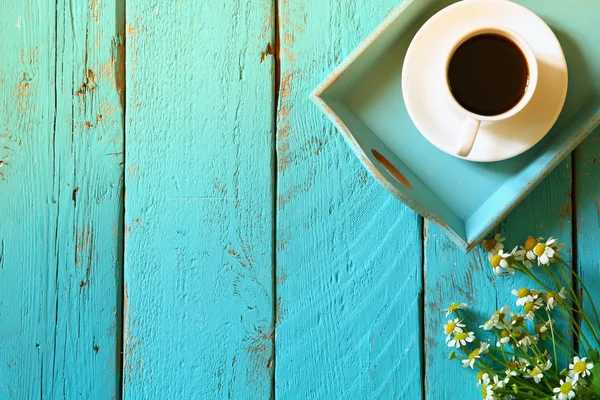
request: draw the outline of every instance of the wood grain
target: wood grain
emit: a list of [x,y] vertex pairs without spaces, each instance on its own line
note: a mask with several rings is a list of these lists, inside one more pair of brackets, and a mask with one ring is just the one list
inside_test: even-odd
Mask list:
[[[454,302],[466,302],[470,308],[467,321],[472,321],[468,328],[478,334],[483,332],[478,326],[488,319],[492,312],[507,304],[513,312],[520,311],[515,304],[516,298],[510,293],[511,289],[524,287],[537,288],[535,284],[526,277],[519,275],[512,277],[495,277],[485,253],[480,247],[467,256],[458,250],[438,229],[430,225],[425,242],[425,267],[426,285],[425,308],[426,399],[455,399],[458,387],[463,398],[478,398],[482,390],[476,386],[476,372],[465,370],[459,362],[447,360],[450,350],[444,342],[443,324],[448,320],[441,310]],[[569,260],[571,248],[571,177],[570,160],[565,160],[507,217],[498,230],[507,237],[507,244],[517,245],[529,236],[555,236],[568,245],[563,251]]]
[[59,2],[28,2],[6,1],[0,3],[0,105],[0,355],[0,399],[53,398],[118,398],[120,385],[120,313],[122,234],[123,114],[117,82],[121,74],[118,49],[122,39],[122,15],[119,1]]
[[[369,176],[335,129],[308,99],[309,92],[396,6],[399,0],[247,0],[150,2],[145,0],[107,0],[32,2],[9,0],[0,2],[0,198],[0,399],[151,399],[276,398],[289,399],[353,398],[450,399],[480,396],[473,374],[447,359],[441,308],[456,300],[468,302],[478,322],[504,304],[515,305],[509,289],[532,285],[524,278],[494,278],[482,250],[466,256],[436,229],[387,193]],[[600,224],[600,143],[596,132],[575,152],[574,171],[565,160],[498,228],[516,243],[529,235],[553,235],[574,246],[577,268],[596,299],[600,294],[598,239]],[[577,219],[573,238],[572,209]]]
[[144,0],[127,1],[127,123],[126,201],[124,399],[270,398],[272,386],[273,354],[272,210],[273,182],[273,58],[268,49],[273,45],[273,8],[270,0],[180,1],[158,3]]
[[335,2],[287,0],[280,2],[281,70],[277,132],[277,260],[276,397],[285,399],[356,398],[421,398],[420,340],[421,276],[421,218],[386,192],[363,168],[333,126],[308,99],[308,93],[398,4],[395,0],[361,1],[340,0]]
[[[575,196],[577,239],[576,257],[578,273],[590,293],[592,299],[598,300],[600,293],[600,250],[598,243],[600,235],[600,130],[595,130],[582,144],[575,152],[575,173],[576,187]],[[589,315],[593,317],[593,311],[589,302],[582,291],[581,295],[584,299],[584,308]],[[595,305],[598,310],[597,301]]]

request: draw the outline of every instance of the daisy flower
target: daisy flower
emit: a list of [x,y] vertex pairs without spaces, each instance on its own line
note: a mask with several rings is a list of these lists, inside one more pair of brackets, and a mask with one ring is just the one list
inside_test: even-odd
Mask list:
[[467,368],[468,366],[472,369],[476,360],[480,358],[481,356],[482,355],[487,353],[489,348],[489,344],[485,342],[481,342],[480,347],[475,349],[469,354],[467,359],[463,360],[462,361],[463,367]]
[[525,378],[533,378],[536,383],[539,383],[543,377],[543,373],[549,369],[551,368],[552,364],[550,360],[547,360],[545,364],[541,364],[535,367],[531,370],[528,370],[525,375]]
[[519,358],[518,363],[518,368],[522,371],[526,371],[530,364],[527,360],[523,358]]
[[483,384],[481,393],[482,395],[482,399],[487,400],[495,400],[496,398],[492,386],[488,384]]
[[452,347],[459,348],[462,346],[466,346],[467,342],[469,343],[474,341],[475,340],[475,336],[473,332],[469,332],[467,333],[463,332],[456,335],[447,343],[449,347]]
[[549,370],[552,366],[553,365],[551,359],[547,354],[547,350],[546,352],[545,350],[544,355],[546,357],[546,361],[544,364],[543,360],[541,361],[540,362],[538,366],[539,367],[543,369],[543,371],[545,371]]
[[576,383],[569,376],[564,380],[560,379],[560,386],[553,389],[553,392],[557,394],[552,399],[562,400],[566,400],[574,398],[576,394],[574,389],[576,388]]
[[536,311],[542,307],[541,299],[536,299],[536,301],[528,303],[524,305],[525,316],[525,320],[526,319],[533,321],[535,315],[535,311]]
[[569,364],[569,370],[568,375],[573,378],[573,382],[577,382],[580,377],[585,377],[591,375],[591,370],[594,366],[593,362],[588,363],[586,357],[581,358],[575,356],[572,364]]
[[494,395],[494,390],[491,385],[485,385],[485,384],[481,386],[481,398],[485,400],[494,400],[496,399],[496,395]]
[[[524,262],[526,259],[526,252],[521,245],[519,249],[517,246],[513,252],[514,259],[517,261]],[[531,268],[532,265],[529,261],[529,266],[527,267]]]
[[552,320],[548,320],[548,321],[535,324],[535,330],[539,337],[544,340],[550,337],[551,332],[550,327],[556,321]]
[[509,368],[505,370],[505,375],[506,373],[507,377],[512,376],[516,376],[519,374],[514,370]]
[[563,286],[560,291],[558,293],[553,291],[548,292],[545,297],[546,301],[546,309],[549,311],[553,310],[554,307],[561,304],[566,300],[566,290]]
[[494,380],[493,387],[496,388],[500,388],[500,389],[504,388],[507,383],[508,385],[509,379],[507,376],[506,378],[501,380],[498,376],[499,375],[495,375],[493,379]]
[[510,367],[505,370],[505,374],[509,377],[513,376],[517,376],[518,374],[517,370],[520,368],[520,363],[513,356],[512,360],[507,363],[508,367]]
[[502,274],[502,269],[506,269],[510,274],[514,274],[514,269],[509,266],[509,261],[513,254],[516,248],[511,252],[504,252],[503,250],[488,252],[488,258],[493,268],[494,274],[498,276]]
[[504,236],[503,238],[498,232],[494,237],[493,239],[485,240],[482,241],[481,246],[487,250],[489,252],[493,251],[494,250],[497,252],[503,249],[504,247],[503,243],[505,240]]
[[446,343],[448,342],[453,334],[456,335],[462,333],[463,333],[463,329],[461,329],[465,327],[465,325],[461,323],[463,322],[457,318],[453,319],[455,320],[449,320],[447,324],[444,325],[444,331],[447,335],[446,339]]
[[459,309],[462,309],[467,307],[468,305],[465,303],[453,303],[447,309],[443,310],[446,311],[446,317],[447,317],[454,312]]
[[510,321],[510,325],[514,328],[521,327],[525,327],[526,320],[525,315],[521,314],[516,314],[511,317]]
[[483,384],[489,384],[490,381],[488,373],[486,373],[482,370],[480,370],[477,376],[477,385],[478,387],[482,385]]
[[544,244],[540,241],[537,243],[532,251],[535,256],[532,260],[536,260],[534,259],[537,258],[538,265],[548,265],[553,258],[555,253],[555,248],[554,250],[553,246],[556,242],[557,244],[557,240],[551,237]]
[[521,347],[527,350],[527,348],[533,344],[533,340],[531,336],[526,332],[523,332],[518,338],[517,347]]
[[523,288],[519,290],[514,289],[510,292],[514,295],[518,297],[516,304],[518,306],[523,306],[528,303],[533,302],[534,302],[535,298],[530,290],[526,288]]
[[529,371],[525,374],[525,378],[533,378],[536,383],[539,383],[543,377],[543,373],[538,367],[534,367],[531,371]]
[[508,344],[510,341],[511,337],[510,336],[510,332],[507,330],[505,329],[501,331],[500,336],[501,336],[498,342],[497,343],[497,347],[499,347],[503,344]]
[[485,330],[490,330],[494,328],[502,329],[504,325],[504,320],[506,316],[513,316],[508,310],[508,306],[504,306],[499,310],[495,311],[492,315],[491,318],[479,327]]
[[[525,253],[525,258],[528,260],[534,260],[536,259],[536,255],[534,252],[535,247],[536,247],[539,242],[539,241],[543,240],[540,236],[536,239],[531,236],[528,236],[527,240],[525,242],[524,246],[521,246],[521,250]],[[532,265],[530,262],[528,266],[530,269]]]

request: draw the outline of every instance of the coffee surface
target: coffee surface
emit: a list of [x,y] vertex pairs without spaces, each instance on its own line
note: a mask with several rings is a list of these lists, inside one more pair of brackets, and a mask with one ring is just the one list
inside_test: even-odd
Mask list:
[[518,46],[508,38],[497,34],[481,34],[468,39],[457,48],[450,60],[447,73],[448,82],[454,97],[461,106],[474,113],[485,116],[492,116],[501,114],[508,111],[518,104],[527,89],[529,74],[526,58]]

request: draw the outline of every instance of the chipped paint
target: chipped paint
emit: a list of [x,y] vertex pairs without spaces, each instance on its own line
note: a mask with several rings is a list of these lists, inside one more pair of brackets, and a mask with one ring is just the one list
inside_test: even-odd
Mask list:
[[[0,213],[4,212],[0,226],[0,307],[0,333],[3,344],[2,357],[10,363],[19,359],[19,365],[36,366],[23,375],[22,368],[1,366],[0,398],[77,398],[83,395],[90,398],[117,398],[120,394],[120,373],[118,347],[121,339],[116,316],[120,308],[120,276],[123,238],[120,218],[123,169],[110,153],[122,153],[122,145],[113,143],[114,139],[123,139],[124,132],[118,118],[100,118],[106,128],[101,132],[86,130],[86,123],[97,126],[100,101],[117,103],[116,92],[100,72],[99,67],[111,59],[110,49],[100,46],[103,36],[115,31],[115,11],[125,5],[111,0],[94,0],[98,7],[114,10],[95,22],[87,0],[82,3],[24,1],[0,6],[0,31],[4,37],[0,73]],[[12,338],[14,321],[21,332]],[[111,140],[97,141],[101,135]],[[14,307],[18,297],[20,306]],[[5,392],[11,386],[12,394]]]

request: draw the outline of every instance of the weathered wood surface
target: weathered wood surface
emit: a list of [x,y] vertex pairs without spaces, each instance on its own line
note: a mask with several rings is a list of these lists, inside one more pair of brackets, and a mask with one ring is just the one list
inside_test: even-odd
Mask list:
[[365,171],[337,131],[306,96],[320,80],[374,28],[397,3],[393,0],[340,0],[335,2],[288,0],[280,2],[281,68],[277,132],[277,263],[276,395],[280,398],[317,399],[333,397],[342,399],[393,398],[417,399],[421,397],[421,337],[420,324],[421,296],[421,218],[385,192]]
[[[308,94],[397,4],[398,0],[275,0],[175,1],[162,4],[145,0],[106,0],[39,2],[11,0],[0,2],[0,238],[0,399],[89,399],[341,398],[448,399],[480,396],[472,375],[448,360],[441,330],[445,319],[440,309],[453,301],[466,301],[480,320],[504,304],[515,304],[510,288],[532,285],[521,279],[494,277],[482,250],[466,256],[436,229],[389,195],[365,172],[335,129],[308,99]],[[570,160],[565,161],[502,224],[499,230],[519,242],[529,234],[554,235],[567,243],[580,272],[597,297],[600,293],[597,237],[600,223],[600,149],[596,135],[589,138]]]
[[59,0],[50,2],[0,1],[0,164],[0,399],[117,398],[120,392],[120,313],[122,234],[123,110],[119,82],[120,68],[119,45],[122,41],[122,19],[118,18],[119,1],[72,2]]
[[[577,237],[576,262],[578,273],[588,289],[597,309],[600,309],[598,299],[600,299],[600,180],[600,128],[588,137],[574,153],[576,185],[575,190],[575,202],[574,206],[576,221]],[[593,311],[585,294],[581,292],[581,296],[584,300],[584,308],[591,316]]]
[[[460,363],[447,360],[450,350],[444,342],[443,326],[448,319],[442,309],[455,302],[464,302],[468,304],[467,321],[481,322],[487,320],[494,311],[507,304],[513,312],[521,311],[515,304],[516,299],[510,290],[525,287],[540,289],[531,280],[521,275],[509,277],[495,277],[484,250],[479,248],[467,255],[458,250],[438,229],[429,225],[425,240],[425,302],[426,318],[425,323],[426,399],[455,399],[458,387],[463,398],[479,398],[482,390],[476,386],[475,373],[466,372]],[[529,236],[554,236],[567,245],[563,252],[568,256],[572,247],[572,229],[571,225],[572,193],[571,167],[570,160],[565,160],[519,205],[499,227],[501,234],[508,235],[507,246],[520,244]],[[472,322],[469,328],[478,334],[484,331]]]
[[274,61],[268,50],[273,41],[273,8],[270,0],[246,1],[227,0],[216,2],[185,0],[162,3],[140,0],[127,2],[127,94],[125,240],[124,377],[123,397],[129,399],[270,398],[272,389],[273,359],[272,203],[273,187],[273,120]]

